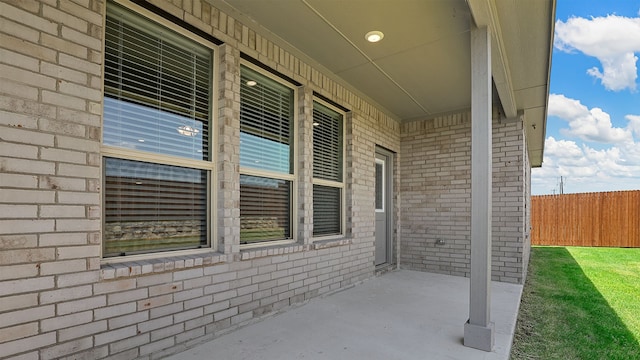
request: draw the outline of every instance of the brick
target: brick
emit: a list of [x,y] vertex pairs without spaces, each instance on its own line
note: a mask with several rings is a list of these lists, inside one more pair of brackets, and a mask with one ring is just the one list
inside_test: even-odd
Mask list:
[[100,193],[74,192],[62,192],[62,191],[58,193],[58,202],[64,204],[80,204],[84,205],[89,204],[95,205],[100,204]]
[[24,308],[35,306],[38,304],[38,296],[34,292],[29,294],[24,294],[20,295],[10,296],[3,297],[0,303],[0,313],[7,311],[18,310]]
[[[79,245],[87,244],[87,235],[80,233],[57,233],[53,234],[41,234],[39,244],[41,247],[54,246]],[[61,277],[57,278],[60,282]]]
[[33,175],[12,174],[6,173],[0,173],[0,182],[4,187],[9,188],[37,188],[37,177]]
[[[86,107],[86,100],[82,99],[72,96],[66,95],[51,91],[43,90],[41,94],[43,103],[46,103],[78,110],[84,110]],[[2,70],[0,67],[0,71]]]
[[8,342],[14,340],[36,335],[38,334],[38,322],[33,322],[31,323],[23,324],[15,326],[0,329],[0,338],[4,342]]
[[51,276],[48,277],[43,277],[23,279],[5,281],[0,283],[0,296],[10,295],[32,291],[36,291],[55,287],[54,278]]
[[77,205],[41,205],[39,214],[41,218],[81,218],[85,216],[85,207]]
[[54,21],[73,28],[77,30],[82,32],[86,32],[88,27],[87,21],[67,13],[58,10],[50,6],[44,5],[42,11],[44,17]]
[[172,338],[165,338],[167,339],[160,340],[140,347],[140,355],[144,355],[148,354],[172,347],[174,344],[175,346],[175,340]]
[[81,58],[61,53],[59,56],[59,64],[67,67],[88,73],[93,75],[100,76],[101,74],[101,65],[90,62]]
[[[28,28],[28,37],[33,37],[32,42],[26,41],[22,39],[22,35],[18,34],[15,37],[8,34],[4,34],[0,30],[0,43],[6,48],[25,55],[45,61],[56,62],[56,51],[39,45],[34,43],[38,41],[38,33]],[[16,24],[11,22],[3,20],[2,24],[0,24],[0,29],[5,28],[9,28],[11,32],[19,32],[20,28],[26,28],[20,24],[18,28],[13,28],[11,24]]]
[[109,345],[110,351],[112,353],[118,353],[122,351],[140,346],[149,343],[149,334],[144,334],[133,337],[128,337],[124,340],[121,340]]
[[136,301],[148,297],[148,289],[138,289],[117,293],[108,294],[108,305],[114,305],[127,302]]
[[26,98],[32,100],[37,100],[38,98],[39,88],[8,80],[4,80],[0,84],[0,93],[11,95],[18,97]]
[[[59,89],[61,92],[81,98],[91,100],[98,102],[102,101],[103,93],[98,89],[96,89],[82,85],[72,83],[72,82],[63,81],[59,83]],[[99,40],[98,43],[102,43]]]
[[151,309],[150,313],[150,317],[153,318],[163,317],[164,316],[177,313],[183,310],[183,304],[181,303],[175,303],[171,304]]
[[[54,146],[54,137],[49,134],[44,134],[20,128],[10,128],[2,128],[0,139],[5,141],[26,144],[49,146]],[[4,112],[0,112],[0,122],[5,123],[13,122],[15,124],[24,127],[28,127],[33,118],[29,116],[15,115],[9,112]],[[45,173],[52,173],[51,170],[46,169]],[[21,169],[18,163],[14,165],[19,169]],[[24,172],[32,172],[28,170]]]
[[23,55],[22,54],[5,49],[0,49],[0,61],[6,64],[19,67],[28,70],[36,72],[39,71],[39,59]]
[[166,295],[163,295],[146,299],[140,300],[137,303],[138,312],[146,309],[150,309],[166,305],[172,304],[174,301],[173,297],[170,293]]
[[56,337],[55,333],[50,333],[41,335],[34,336],[18,340],[3,343],[0,349],[0,357],[3,357],[30,350],[36,348],[45,346],[50,345],[56,342]]
[[95,345],[97,346],[110,343],[126,338],[134,337],[137,333],[135,324],[134,326],[130,326],[107,332],[95,335]]
[[34,218],[38,217],[37,212],[38,214],[38,209],[37,205],[6,205],[0,204],[0,214],[3,214],[3,218],[5,219],[30,218]]
[[41,350],[41,360],[59,359],[61,356],[71,354],[79,351],[88,349],[92,347],[92,337],[85,337],[87,338],[78,339],[68,342],[60,344],[50,347]]
[[164,338],[170,337],[180,333],[184,331],[184,327],[183,324],[178,324],[164,328],[151,332],[151,341],[155,341]]
[[22,24],[35,28],[39,30],[53,34],[57,34],[57,25],[56,23],[40,17],[18,8],[12,6],[6,3],[0,3],[0,12],[5,17],[9,19],[19,19]]
[[104,321],[96,321],[85,324],[72,327],[64,329],[58,331],[59,336],[59,340],[61,342],[78,338],[95,334],[101,332],[107,331],[107,321],[103,320]]
[[[57,118],[60,120],[84,125],[89,126],[93,126],[97,127],[101,126],[101,117],[88,113],[88,112],[72,110],[73,109],[58,108]],[[68,74],[65,78],[69,79],[72,77]],[[79,72],[76,73],[86,76],[86,74]]]
[[[51,162],[32,160],[12,158],[0,158],[0,170],[7,172],[34,173],[32,174],[55,174],[55,163]],[[52,199],[46,200],[36,200],[34,201],[25,199],[23,202],[30,202],[34,203],[47,202],[53,202]],[[47,194],[46,192],[38,193],[33,191],[30,196],[33,196]],[[16,199],[9,194],[0,194],[8,199]],[[25,191],[21,190],[21,194],[27,194]],[[11,202],[21,202],[20,201],[14,201]],[[6,200],[0,200],[1,202]]]
[[29,145],[10,143],[6,142],[2,142],[0,145],[0,153],[7,157],[13,157],[25,159],[38,159],[38,147]]
[[[47,306],[43,306],[21,310],[14,311],[2,313],[0,313],[0,324],[3,324],[5,327],[18,324],[26,323],[37,320],[45,319],[54,316],[54,305],[49,305]],[[6,300],[3,298],[3,302]]]
[[102,15],[87,8],[72,2],[65,1],[60,3],[59,9],[74,16],[78,18],[87,20],[88,23],[98,24],[102,24]]
[[0,280],[18,279],[22,279],[32,277],[38,275],[38,268],[36,264],[23,264],[25,265],[0,266]]
[[178,292],[173,295],[173,297],[176,302],[194,298],[199,297],[203,295],[203,289],[201,288],[197,288],[188,290]]
[[37,87],[43,89],[56,90],[56,81],[54,78],[50,77],[37,73],[22,69],[12,66],[0,64],[0,72],[4,78],[20,83]]
[[[56,231],[99,231],[101,228],[101,223],[100,219],[56,219]],[[95,250],[95,247],[83,247],[87,253],[83,256],[76,254],[70,254],[65,250],[69,248],[60,249],[58,254],[62,258],[76,257],[99,256],[100,252]]]
[[11,35],[22,40],[25,40],[30,42],[37,43],[39,38],[39,32],[31,28],[15,22],[5,18],[4,17],[0,24],[0,33]]
[[71,137],[59,135],[60,136],[56,136],[58,148],[67,149],[77,150],[81,151],[99,153],[100,151],[100,142],[95,140],[90,140]]
[[203,275],[203,269],[201,268],[195,268],[197,269],[193,269],[175,272],[173,274],[173,280],[176,281],[198,277],[204,276]]
[[127,290],[136,289],[136,279],[132,279],[128,279],[106,282],[97,283],[93,286],[95,295],[102,294],[106,293],[119,292]]
[[182,283],[180,282],[174,282],[176,283],[171,283],[152,286],[149,287],[149,296],[154,296],[172,293],[173,292],[181,291],[183,287]]
[[[77,246],[59,247],[56,249],[57,259],[61,260],[62,259],[85,258],[90,257],[100,256],[101,251],[101,247],[96,245],[88,245],[86,246]],[[58,222],[61,220],[57,220]]]
[[138,326],[138,331],[142,333],[149,332],[161,328],[167,327],[173,324],[173,316],[169,315],[164,317],[158,318],[148,321],[139,323]]
[[59,289],[60,290],[45,291],[40,294],[40,300],[41,304],[56,303],[66,301],[73,299],[82,298],[88,297],[92,295],[92,287],[89,285],[85,285],[76,287]]
[[99,296],[72,301],[65,302],[61,303],[57,303],[57,315],[64,315],[72,313],[81,312],[86,310],[90,310],[106,306],[106,296],[103,295]]
[[123,316],[112,318],[108,320],[108,326],[109,330],[111,330],[127,326],[132,325],[146,321],[149,319],[149,311],[139,311],[134,313]]

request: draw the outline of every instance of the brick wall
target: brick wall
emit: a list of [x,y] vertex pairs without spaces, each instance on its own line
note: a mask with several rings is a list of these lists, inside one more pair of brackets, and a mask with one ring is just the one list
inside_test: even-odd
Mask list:
[[[471,131],[470,113],[466,112],[431,119],[404,123],[401,128],[401,157],[400,167],[401,177],[400,190],[402,206],[402,213],[400,263],[403,268],[469,277],[470,265],[470,211]],[[493,120],[493,174],[492,279],[501,281],[522,283],[524,266],[523,252],[526,241],[525,202],[529,176],[522,122],[502,122]]]
[[[0,1],[0,191],[0,358],[41,359],[160,358],[296,303],[354,284],[374,274],[374,169],[375,145],[381,145],[399,154],[400,124],[326,76],[223,12],[200,0],[168,1],[155,0],[150,3],[224,42],[215,52],[218,63],[216,168],[214,251],[176,256],[166,255],[133,262],[107,264],[101,258],[102,232],[101,193],[102,51],[105,2],[101,0]],[[241,51],[300,83],[299,142],[298,243],[284,246],[244,249],[239,246],[239,71]],[[314,91],[351,110],[346,116],[347,230],[344,238],[314,244],[310,238],[310,158],[309,104]],[[395,166],[396,190],[400,176]]]

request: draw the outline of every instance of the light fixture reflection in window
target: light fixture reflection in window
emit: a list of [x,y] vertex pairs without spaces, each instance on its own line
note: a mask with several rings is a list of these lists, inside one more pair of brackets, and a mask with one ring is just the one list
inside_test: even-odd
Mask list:
[[199,132],[199,130],[190,126],[186,125],[182,125],[177,128],[178,133],[179,133],[182,135],[192,137],[196,136]]

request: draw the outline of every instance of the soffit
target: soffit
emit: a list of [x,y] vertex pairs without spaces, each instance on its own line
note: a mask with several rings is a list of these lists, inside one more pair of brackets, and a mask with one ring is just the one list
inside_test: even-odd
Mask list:
[[[470,57],[469,32],[473,19],[467,2],[476,0],[234,0],[216,1],[212,0],[213,4],[237,18],[290,52],[313,65],[328,71],[328,75],[383,109],[391,116],[401,121],[430,118],[437,115],[470,108]],[[555,4],[554,0],[480,0],[491,10],[501,37],[502,65],[508,70],[502,72],[510,75],[510,97],[514,99],[518,110],[528,111],[527,140],[543,139],[529,147],[543,148],[551,43]],[[379,43],[368,43],[363,36],[370,30],[380,30],[386,35]],[[541,107],[542,111],[531,111]],[[541,165],[532,161],[533,166]]]

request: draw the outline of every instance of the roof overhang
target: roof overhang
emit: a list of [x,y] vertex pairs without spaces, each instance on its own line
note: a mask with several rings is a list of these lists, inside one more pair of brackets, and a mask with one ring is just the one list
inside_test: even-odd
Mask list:
[[[468,110],[470,106],[470,26],[489,26],[492,33],[492,73],[498,102],[505,118],[513,118],[523,113],[531,166],[541,166],[544,145],[553,31],[555,16],[555,0],[354,0],[348,1],[326,0],[208,0],[215,6],[254,28],[263,36],[320,70],[333,79],[379,107],[390,116],[400,121],[432,118],[442,114]],[[385,38],[376,44],[365,41],[365,33],[374,30],[383,31]]]

